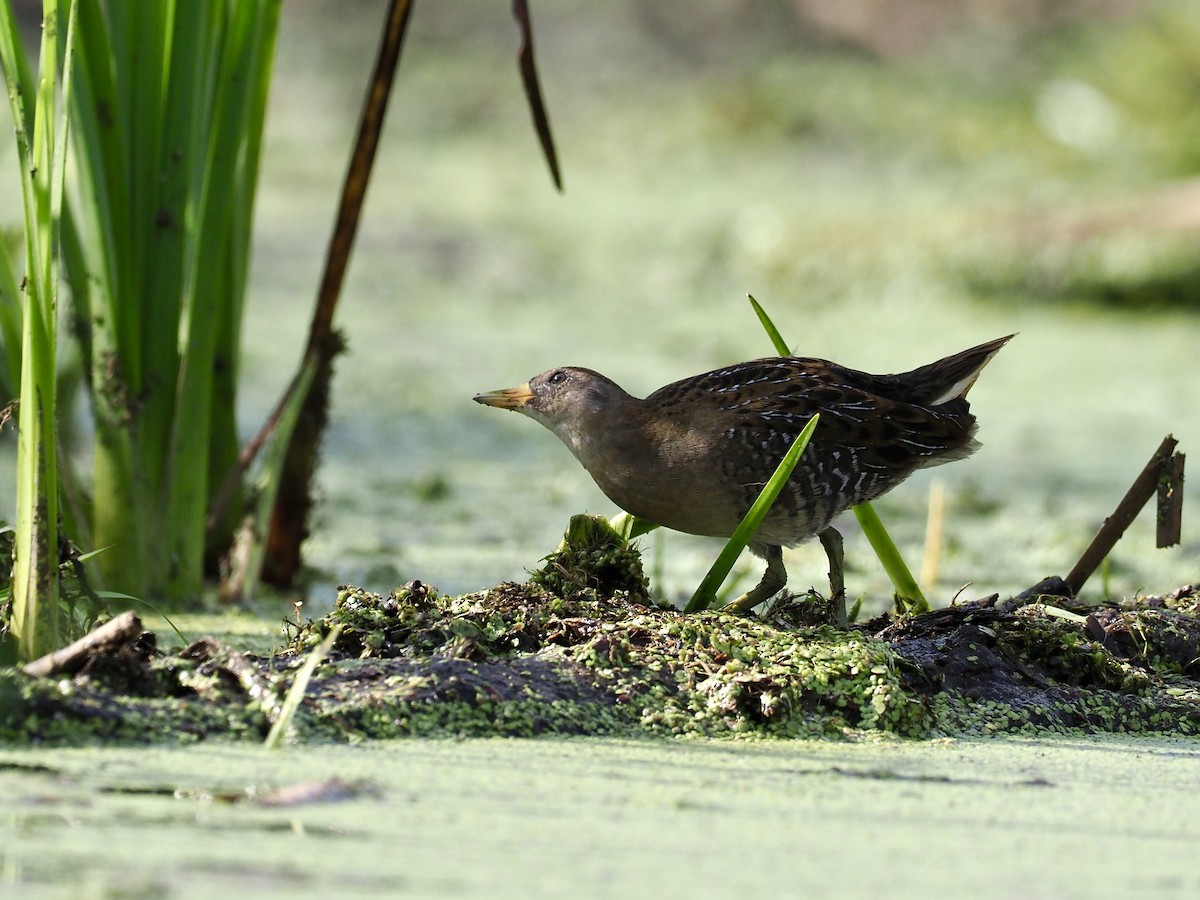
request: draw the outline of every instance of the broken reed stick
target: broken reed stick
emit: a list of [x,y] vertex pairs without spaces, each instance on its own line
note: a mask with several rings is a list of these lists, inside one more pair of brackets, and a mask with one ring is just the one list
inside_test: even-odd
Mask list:
[[1184,454],[1176,452],[1171,456],[1169,464],[1164,466],[1158,484],[1156,547],[1161,548],[1172,546],[1180,542],[1181,535],[1184,471]]
[[78,671],[94,653],[102,649],[114,648],[140,635],[143,629],[140,619],[133,611],[126,611],[94,629],[85,636],[66,646],[45,655],[25,665],[22,670],[26,675],[41,677]]
[[1105,521],[1065,580],[1075,597],[1152,496],[1158,495],[1157,546],[1163,548],[1179,542],[1182,510],[1184,454],[1175,452],[1177,441],[1169,434],[1163,440],[1154,454],[1130,487],[1112,514]]

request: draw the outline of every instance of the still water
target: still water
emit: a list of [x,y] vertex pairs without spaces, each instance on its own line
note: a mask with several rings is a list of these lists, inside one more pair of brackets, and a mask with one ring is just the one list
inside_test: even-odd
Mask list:
[[[1200,888],[1192,851],[1199,836],[1194,798],[1200,785],[1200,750],[1194,742],[1109,737],[1081,739],[836,743],[809,742],[548,740],[417,740],[275,751],[218,743],[169,748],[0,751],[0,894],[25,897],[83,897],[351,896],[578,897],[898,897],[1192,897]],[[285,806],[270,804],[277,791],[336,780],[343,800]]]

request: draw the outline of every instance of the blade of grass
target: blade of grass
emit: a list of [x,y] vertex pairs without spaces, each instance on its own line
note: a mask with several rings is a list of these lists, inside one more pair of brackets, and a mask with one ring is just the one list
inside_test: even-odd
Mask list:
[[863,503],[852,509],[863,531],[893,584],[897,604],[903,613],[919,613],[929,611],[930,606],[871,503]]
[[329,633],[309,655],[290,688],[276,720],[273,724],[263,745],[265,750],[274,750],[280,747],[291,726],[315,670],[328,654],[342,629],[341,623],[336,623],[331,629]]
[[165,574],[167,594],[178,600],[194,595],[203,581],[206,514],[210,498],[209,461],[214,436],[211,412],[215,370],[221,363],[219,338],[222,318],[231,315],[227,278],[229,271],[229,232],[234,214],[246,214],[235,201],[247,132],[257,125],[248,120],[255,107],[258,84],[258,55],[262,52],[263,4],[243,2],[230,6],[215,71],[211,121],[197,208],[197,239],[186,252],[178,391],[173,405],[168,455],[163,475],[165,523],[169,536],[166,548],[172,561]]
[[[149,568],[146,550],[150,542],[147,495],[148,467],[140,462],[147,439],[138,417],[147,398],[142,375],[143,318],[138,289],[127,184],[132,177],[128,103],[117,87],[118,49],[101,0],[78,0],[79,58],[72,110],[75,136],[73,157],[78,175],[66,221],[63,261],[75,294],[77,331],[88,358],[90,399],[96,435],[92,467],[91,542],[115,546],[100,562],[100,579],[144,596],[149,586]],[[156,298],[159,304],[172,304],[174,298],[165,294]]]
[[694,612],[712,607],[715,603],[718,590],[727,577],[735,561],[752,539],[762,521],[790,476],[817,427],[820,415],[814,415],[796,438],[762,491],[685,607],[685,612]]
[[[234,191],[240,202],[240,209],[233,217],[227,239],[226,296],[230,299],[228,313],[222,316],[215,355],[219,363],[214,374],[210,413],[212,420],[211,452],[209,459],[209,511],[230,472],[238,466],[240,439],[237,426],[237,391],[244,311],[262,147],[263,129],[270,90],[281,7],[281,0],[268,0],[263,11],[255,70],[252,75],[252,97],[247,121],[255,124],[248,128]],[[231,545],[244,504],[244,483],[239,480],[225,514],[206,523],[206,554],[218,554]]]
[[187,647],[191,642],[187,637],[176,625],[164,610],[149,601],[120,592],[99,590],[95,592],[97,597],[106,600],[119,600],[143,605],[163,619],[179,639],[182,646]]
[[612,518],[609,523],[611,527],[621,535],[626,543],[659,528],[659,525],[637,517],[622,511]]
[[787,357],[792,355],[791,351],[778,330],[769,316],[753,295],[748,294],[748,299],[762,326],[766,332],[776,351],[781,357]]
[[[854,507],[852,511],[892,583],[898,605],[906,612],[922,612],[930,610],[929,604],[871,503],[865,502]],[[759,320],[780,356],[790,356],[791,352],[770,317],[753,296],[747,296]]]
[[[205,230],[220,226],[209,223],[203,193],[210,180],[220,180],[222,190],[231,190],[229,170],[206,178],[205,170],[217,145],[228,139],[218,109],[217,66],[224,48],[224,30],[231,17],[217,4],[169,1],[170,15],[138,17],[131,34],[139,64],[149,70],[139,83],[150,82],[153,90],[141,89],[140,102],[153,106],[154,114],[132,124],[130,143],[133,159],[157,176],[149,186],[144,178],[130,178],[122,198],[135,218],[146,216],[132,241],[146,261],[128,274],[139,286],[123,314],[139,310],[145,339],[142,346],[125,350],[135,354],[147,391],[137,410],[138,469],[149,515],[166,523],[174,513],[177,491],[169,470],[172,460],[169,451],[184,359],[194,342],[184,314],[197,289],[193,253]],[[206,246],[206,265],[218,279],[224,266],[214,239]],[[208,318],[221,322],[232,297],[226,296],[209,306]],[[234,191],[224,197],[231,224],[243,199]],[[173,549],[148,552],[156,572]],[[188,408],[190,423],[210,419],[201,406]],[[252,10],[258,0],[249,0],[244,9]],[[206,456],[208,441],[197,447]],[[153,212],[141,211],[148,202]]]
[[0,366],[0,404],[5,404],[17,396],[20,385],[22,313],[19,282],[15,275],[7,246],[0,246],[0,349],[4,359]]

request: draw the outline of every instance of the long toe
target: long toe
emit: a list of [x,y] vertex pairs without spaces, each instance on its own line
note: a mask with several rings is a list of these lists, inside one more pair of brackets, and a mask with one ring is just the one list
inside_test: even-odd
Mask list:
[[757,586],[726,605],[725,609],[737,613],[745,613],[777,594],[786,585],[787,575],[782,560],[782,549],[775,544],[751,548],[766,559],[767,567],[761,580]]

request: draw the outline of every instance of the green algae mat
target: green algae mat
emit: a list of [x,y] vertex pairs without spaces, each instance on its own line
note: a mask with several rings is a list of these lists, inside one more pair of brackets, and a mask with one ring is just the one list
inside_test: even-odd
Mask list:
[[1195,897],[1200,891],[1194,848],[1199,840],[1200,740],[1110,736],[1083,737],[838,741],[538,739],[399,740],[346,745],[316,744],[271,753],[245,743],[0,751],[0,894],[22,898],[283,896],[298,897],[774,897],[1004,898]]
[[637,550],[607,538],[585,544],[566,543],[527,584],[506,584],[475,594],[448,596],[415,582],[385,596],[345,587],[330,615],[294,628],[290,643],[270,655],[256,655],[204,638],[177,654],[158,654],[153,636],[134,629],[114,644],[91,646],[72,671],[35,679],[13,669],[0,676],[0,738],[13,743],[66,744],[234,737],[259,741],[284,713],[284,697],[318,644],[335,630],[337,639],[315,670],[290,726],[292,739],[349,741],[419,736],[767,737],[804,738],[885,735],[914,738],[1023,733],[1149,733],[1190,736],[1200,731],[1200,592],[1193,588],[1102,606],[1086,605],[1057,593],[1053,578],[1009,601],[993,597],[906,618],[880,617],[843,631],[827,625],[828,605],[811,596],[787,598],[756,618],[713,611],[689,615],[650,604]]

